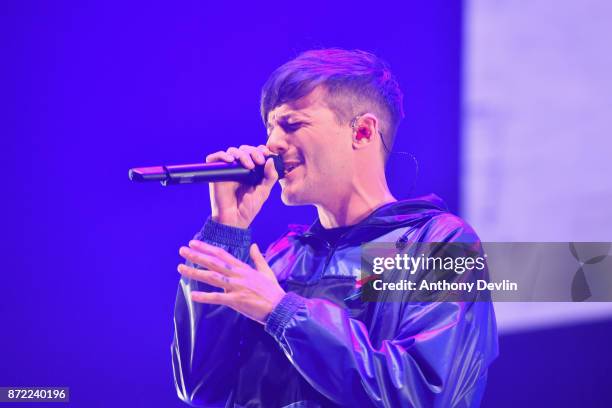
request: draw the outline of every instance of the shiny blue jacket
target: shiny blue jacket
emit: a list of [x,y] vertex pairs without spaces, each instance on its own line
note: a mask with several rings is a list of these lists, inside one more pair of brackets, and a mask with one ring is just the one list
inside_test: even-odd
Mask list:
[[[363,302],[355,295],[360,266],[360,244],[367,242],[478,242],[476,234],[463,220],[445,211],[443,203],[435,195],[387,204],[375,211],[351,229],[333,246],[323,240],[310,228],[294,226],[266,251],[266,258],[287,294],[269,316],[265,327],[224,306],[208,305],[190,302],[190,290],[217,290],[203,283],[182,278],[179,285],[174,314],[175,333],[171,348],[175,383],[179,398],[195,406],[226,407],[478,407],[484,391],[488,367],[497,355],[497,334],[493,308],[490,302],[441,302],[437,303],[393,302]],[[251,240],[250,231],[222,225],[208,220],[196,238],[223,248],[241,260],[249,262],[248,251]]]

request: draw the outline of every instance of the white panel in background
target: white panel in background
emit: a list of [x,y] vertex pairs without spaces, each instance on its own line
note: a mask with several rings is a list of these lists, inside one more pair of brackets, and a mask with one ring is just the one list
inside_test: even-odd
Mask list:
[[[473,225],[483,241],[612,241],[612,2],[604,0],[565,1],[539,0],[524,2],[509,0],[467,0],[465,4],[463,133],[462,184],[462,207],[465,218]],[[496,304],[500,330],[506,332],[612,316],[612,303],[545,303],[511,304]]]

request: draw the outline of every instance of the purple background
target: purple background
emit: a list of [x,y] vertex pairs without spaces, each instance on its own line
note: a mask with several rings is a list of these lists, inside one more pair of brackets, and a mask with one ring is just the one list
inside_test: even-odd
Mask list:
[[[266,136],[258,112],[259,89],[274,68],[306,49],[324,47],[359,48],[373,52],[389,62],[405,93],[406,119],[400,130],[395,149],[413,152],[421,166],[417,187],[410,192],[415,167],[408,158],[392,162],[392,189],[399,198],[435,191],[457,213],[459,200],[462,2],[437,1],[422,3],[353,2],[342,5],[328,2],[245,4],[205,4],[198,2],[165,5],[108,1],[36,3],[23,1],[5,5],[2,24],[3,74],[3,126],[2,161],[8,173],[3,186],[2,272],[0,311],[3,327],[0,339],[0,386],[69,386],[74,406],[181,406],[173,387],[169,347],[172,336],[172,311],[177,282],[178,248],[194,234],[210,212],[206,185],[171,187],[131,184],[126,177],[128,167],[200,161],[208,153],[233,145],[262,143]],[[501,358],[492,369],[484,406],[512,406],[514,402],[576,401],[587,386],[595,402],[607,398],[599,388],[607,383],[600,365],[611,360],[602,333],[609,330],[609,324],[539,333],[536,342],[526,334],[501,338]],[[257,242],[265,246],[291,222],[311,222],[315,213],[309,208],[284,208],[276,190],[253,226]]]

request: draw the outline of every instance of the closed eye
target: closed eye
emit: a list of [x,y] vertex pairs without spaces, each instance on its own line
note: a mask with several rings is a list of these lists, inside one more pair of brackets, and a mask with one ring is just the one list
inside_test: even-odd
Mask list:
[[285,123],[281,123],[281,126],[286,133],[293,133],[300,129],[304,124],[304,122],[296,122],[292,123],[284,122]]
[[[278,119],[278,125],[282,128],[284,132],[289,134],[294,133],[304,126],[308,126],[310,124],[303,121],[289,122],[292,118],[288,117],[285,117]],[[274,124],[268,123],[266,125],[267,134],[267,138],[269,139],[274,128]]]

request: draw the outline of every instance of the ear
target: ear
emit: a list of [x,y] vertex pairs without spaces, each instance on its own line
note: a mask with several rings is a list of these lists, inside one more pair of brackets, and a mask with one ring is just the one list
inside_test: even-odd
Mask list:
[[355,118],[351,124],[352,130],[352,137],[353,139],[352,144],[354,149],[361,149],[372,144],[375,138],[379,136],[378,127],[378,119],[374,114],[366,113]]

